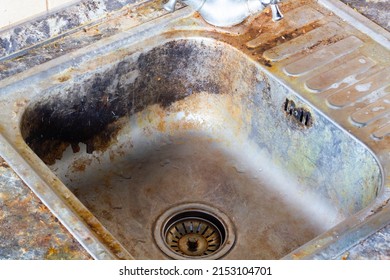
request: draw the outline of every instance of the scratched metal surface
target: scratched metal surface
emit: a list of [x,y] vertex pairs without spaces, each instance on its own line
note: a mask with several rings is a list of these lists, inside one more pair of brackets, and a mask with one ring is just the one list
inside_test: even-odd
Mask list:
[[[384,228],[358,244],[345,253],[345,254],[339,257],[342,259],[360,259],[383,260],[390,260],[390,224]],[[390,31],[390,15],[389,11],[390,7],[390,0],[341,0],[346,4],[387,30]]]
[[[0,216],[0,259],[90,259],[89,255],[67,231],[54,217],[50,212],[30,190],[8,166],[0,157],[0,205],[1,209]],[[387,227],[363,241],[340,257],[344,259],[390,259],[390,226]],[[386,29],[389,30],[389,14],[382,7],[387,0],[360,0],[356,1],[344,0],[343,1]]]

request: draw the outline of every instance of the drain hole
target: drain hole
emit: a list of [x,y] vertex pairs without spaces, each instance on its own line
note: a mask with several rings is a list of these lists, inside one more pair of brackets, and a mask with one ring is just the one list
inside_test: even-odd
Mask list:
[[[174,213],[175,208],[170,210],[156,222],[155,236],[157,244],[164,253],[171,257],[176,259],[197,258],[215,259],[222,256],[231,248],[234,243],[234,235],[232,227],[226,216],[217,210],[211,209],[217,211],[218,215],[215,215],[209,211],[210,207],[201,205],[203,209],[193,209],[184,210],[183,206],[179,206],[178,212]],[[232,232],[228,232],[229,228]],[[200,205],[196,204],[198,208]]]
[[304,127],[310,127],[312,123],[312,119],[311,114],[308,110],[302,107],[298,107],[295,103],[295,102],[286,98],[285,102],[284,103],[284,110],[288,116],[291,116],[293,120],[295,120],[297,124],[298,124]]
[[163,234],[165,237],[165,241],[170,248],[177,253],[186,255],[187,256],[206,256],[212,254],[218,250],[225,240],[225,229],[222,223],[218,221],[218,219],[204,212],[190,211],[189,212],[181,213],[175,216],[168,221]]

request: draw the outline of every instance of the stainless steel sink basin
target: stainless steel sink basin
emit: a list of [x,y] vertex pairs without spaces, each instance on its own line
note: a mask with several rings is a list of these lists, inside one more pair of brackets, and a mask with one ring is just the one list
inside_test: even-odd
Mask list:
[[[184,8],[173,15],[160,18],[131,32],[119,34],[67,57],[62,57],[5,82],[0,96],[2,145],[0,152],[53,212],[95,258],[121,258],[154,259],[177,258],[273,259],[318,256],[324,247],[325,257],[333,257],[368,233],[355,236],[355,241],[351,241],[350,229],[364,225],[369,217],[383,209],[388,198],[383,160],[375,150],[329,115],[329,111],[297,90],[297,82],[286,81],[267,57],[263,48],[261,59],[252,50],[256,42],[251,41],[241,48],[243,40],[249,41],[247,35],[239,36],[243,30],[250,34],[261,18],[229,32],[225,30],[212,30],[198,18],[186,17],[188,10]],[[312,11],[312,21],[301,25],[321,25],[320,12]],[[320,89],[324,85],[312,75],[307,84]],[[301,12],[292,5],[285,8],[293,15]],[[276,43],[267,48],[278,48]]]

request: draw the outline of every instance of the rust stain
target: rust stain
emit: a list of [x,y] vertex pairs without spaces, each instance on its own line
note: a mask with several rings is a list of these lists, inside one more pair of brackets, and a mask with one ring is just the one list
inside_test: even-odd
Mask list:
[[59,77],[58,78],[59,83],[60,82],[64,82],[70,79],[72,77],[68,74],[64,74],[66,75],[63,75]]
[[58,254],[58,250],[52,247],[50,247],[47,252],[46,257],[46,259],[57,259],[52,257]]
[[77,172],[84,172],[88,166],[92,163],[92,159],[90,158],[83,158],[79,159],[76,159],[78,160],[74,161],[71,167],[72,171]]
[[367,217],[369,217],[376,214],[377,213],[381,212],[389,203],[390,201],[390,199],[387,199],[387,200],[383,202],[380,206],[373,210],[371,210],[371,214]]
[[70,259],[69,256],[71,256],[74,249],[72,245],[71,246],[67,245],[63,245],[59,243],[58,246],[53,247],[49,247],[44,258],[44,259],[49,260],[66,260]]
[[293,254],[292,253],[292,257],[295,259],[300,259],[304,258],[307,254],[308,253],[302,252],[298,252]]
[[47,140],[43,143],[42,147],[46,147],[47,151],[52,151],[49,153],[44,152],[46,151],[35,150],[35,152],[46,164],[50,165],[54,164],[56,160],[60,160],[62,158],[63,152],[67,149],[70,144],[70,143],[59,141],[51,140]]
[[2,158],[0,156],[0,167],[5,168],[10,168],[10,167],[6,161]]
[[347,252],[340,258],[343,260],[348,260],[350,254],[351,253]]
[[123,259],[123,249],[120,243],[114,238],[109,234],[108,234],[106,230],[93,214],[88,210],[84,208],[80,208],[78,205],[74,204],[73,200],[69,199],[68,198],[68,202],[72,208],[76,210],[79,215],[86,223],[91,229],[91,230],[95,232],[100,239],[108,246],[112,253],[116,255],[119,259]]
[[[321,23],[315,23],[277,36],[273,34],[274,29],[273,24],[269,24],[271,17],[269,9],[250,22],[246,31],[238,36],[232,36],[221,34],[217,31],[200,33],[208,37],[212,37],[234,46],[271,70],[275,71],[271,62],[263,58],[264,51],[304,34],[321,25]],[[137,120],[139,126],[143,126],[146,131],[152,128],[164,133],[172,133],[185,130],[198,129],[202,124],[195,120],[186,117],[193,113],[208,114],[210,110],[216,110],[212,103],[204,101],[213,97],[209,94],[200,92],[187,97],[183,100],[177,100],[170,104],[155,104],[147,107],[148,113],[146,118],[140,112]],[[88,152],[97,151],[105,151],[117,142],[116,137],[128,120],[128,115],[108,124],[104,129],[85,142]],[[229,113],[227,117],[220,113],[212,115],[220,117],[221,123],[232,120],[237,121],[236,129],[237,134],[248,125],[252,115],[237,104],[242,104],[238,96],[226,96],[223,100],[223,107],[228,108]],[[71,145],[74,153],[80,152],[79,143],[51,139],[41,143],[40,148],[34,150],[49,166],[62,157],[63,152]],[[96,218],[87,210],[72,204],[84,220],[113,251],[120,256],[122,249],[115,239],[108,235]],[[66,257],[71,251],[68,246],[50,246],[45,254],[47,259],[56,259]],[[256,49],[249,49],[244,45],[249,40],[257,37],[261,33],[269,33],[269,39]],[[92,159],[79,159],[73,163],[71,168],[77,172],[83,172],[92,163]],[[283,4],[283,10],[286,12],[308,1],[289,1],[294,3]],[[320,45],[330,44],[340,39],[335,37],[318,43],[306,51],[310,51]],[[111,105],[108,95],[103,95],[99,102],[105,109]],[[116,156],[122,156],[126,153],[119,148],[117,152],[110,152],[109,157],[113,161]],[[26,199],[10,205],[14,207],[20,206],[25,207],[32,199]],[[93,36],[101,33],[97,27],[83,30]],[[184,112],[184,120],[172,120],[172,115],[179,112]],[[59,82],[68,81],[71,77],[69,73],[57,78]],[[18,108],[24,108],[28,100],[14,104]],[[294,258],[303,258],[307,253],[301,252],[293,255]],[[49,211],[44,205],[39,205],[37,212]],[[7,163],[0,159],[0,167],[8,167]],[[93,62],[97,65],[103,62],[106,57]],[[107,212],[102,215],[109,219],[111,214]],[[388,202],[387,200],[375,213],[381,210]],[[44,238],[40,241],[44,243],[48,241]],[[277,28],[283,28],[283,23]],[[195,17],[200,17],[196,12]],[[71,205],[72,200],[68,200]]]
[[72,75],[72,73],[76,70],[72,67],[70,67],[70,68],[66,70],[62,73],[58,75],[57,80],[62,83],[63,82],[65,82],[71,79]]
[[[112,150],[109,151],[109,157],[110,161],[114,161],[117,157],[122,157],[126,155],[125,144],[120,144],[118,147],[118,149]],[[133,143],[132,145],[131,140],[129,140],[129,143],[127,143],[130,147],[131,148],[133,147]]]
[[2,215],[0,215],[0,227],[1,229],[0,242],[4,245],[3,250],[9,250],[10,255],[16,258],[32,258],[31,251],[32,247],[34,252],[33,258],[46,259],[86,259],[90,258],[88,254],[59,222],[44,205],[8,166],[4,159],[0,158],[0,166],[2,173],[7,175],[10,180],[9,187],[2,189],[1,197],[2,201]]
[[25,98],[23,98],[16,100],[16,102],[14,104],[14,110],[15,114],[19,114],[19,112],[25,108],[29,101],[29,100]]

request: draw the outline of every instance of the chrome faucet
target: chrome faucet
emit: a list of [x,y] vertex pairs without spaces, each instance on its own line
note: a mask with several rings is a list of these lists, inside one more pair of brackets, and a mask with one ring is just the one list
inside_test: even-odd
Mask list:
[[[273,21],[277,21],[283,18],[283,16],[277,4],[280,0],[180,0],[184,3],[192,7],[194,10],[199,12],[205,21],[213,25],[221,27],[229,27],[240,23],[248,17],[261,11],[269,5],[271,8]],[[175,11],[177,0],[170,0],[164,5],[164,9],[170,12]]]

